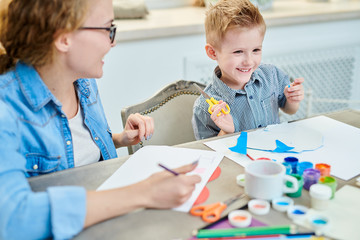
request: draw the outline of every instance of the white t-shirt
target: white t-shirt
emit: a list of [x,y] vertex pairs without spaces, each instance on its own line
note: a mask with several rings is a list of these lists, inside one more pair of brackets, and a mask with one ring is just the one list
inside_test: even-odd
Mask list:
[[89,130],[86,126],[84,122],[83,113],[82,109],[79,104],[77,115],[75,117],[69,120],[69,124],[72,137],[73,144],[74,158],[74,163],[76,167],[92,163],[98,162],[100,158],[100,150],[92,138]]

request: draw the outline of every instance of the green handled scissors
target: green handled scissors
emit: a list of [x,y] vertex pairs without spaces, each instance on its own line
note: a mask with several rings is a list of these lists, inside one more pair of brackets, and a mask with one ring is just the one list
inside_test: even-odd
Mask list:
[[[219,104],[219,101],[216,100],[212,97],[211,97],[207,94],[195,83],[194,82],[195,87],[199,88],[198,89],[205,98],[207,103],[209,104],[208,112],[211,114],[213,113],[211,109],[214,105]],[[230,112],[230,108],[228,104],[226,104],[226,107],[227,111],[226,111],[223,109],[221,109],[221,113],[220,111],[218,115],[217,113],[217,116],[220,116],[222,111],[223,115],[224,114],[229,114]]]

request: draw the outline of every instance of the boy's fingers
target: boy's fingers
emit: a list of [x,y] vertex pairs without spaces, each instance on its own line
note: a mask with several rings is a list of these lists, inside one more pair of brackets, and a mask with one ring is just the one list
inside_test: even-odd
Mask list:
[[295,84],[298,85],[303,83],[304,82],[304,78],[296,78],[294,81]]

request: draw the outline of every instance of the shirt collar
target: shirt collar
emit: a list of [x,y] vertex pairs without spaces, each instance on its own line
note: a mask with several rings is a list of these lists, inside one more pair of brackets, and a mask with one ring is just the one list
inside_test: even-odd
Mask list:
[[[241,89],[237,90],[235,90],[227,86],[224,82],[220,80],[221,75],[221,71],[218,65],[214,70],[213,75],[213,81],[214,91],[218,93],[217,94],[222,96],[222,100],[226,102],[231,104],[234,103],[236,94],[246,94],[246,91]],[[250,78],[249,82],[245,85],[259,84],[261,86],[263,80],[256,71],[255,71]]]
[[52,100],[58,105],[61,106],[61,103],[56,99],[42,80],[40,76],[33,66],[27,65],[24,63],[19,61],[16,65],[15,73],[20,85],[20,89],[27,100],[34,110],[37,111],[43,107]]
[[213,81],[214,91],[215,91],[217,95],[221,96],[221,99],[226,102],[230,104],[233,103],[235,96],[235,90],[234,90],[227,86],[224,82],[220,80],[221,75],[221,71],[219,67],[217,66],[214,71],[213,74]]
[[91,93],[89,88],[90,84],[89,80],[87,79],[78,79],[74,84],[77,89],[79,93],[87,98],[91,97],[90,96],[90,92]]

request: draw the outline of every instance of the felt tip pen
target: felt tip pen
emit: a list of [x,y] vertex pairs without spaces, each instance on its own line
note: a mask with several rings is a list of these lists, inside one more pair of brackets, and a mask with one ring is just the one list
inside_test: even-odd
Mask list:
[[237,236],[241,237],[261,235],[274,234],[292,234],[297,233],[297,229],[296,225],[282,225],[278,226],[269,226],[255,227],[243,228],[221,229],[201,229],[196,232],[195,235],[198,238],[209,238],[230,237],[237,237]]

